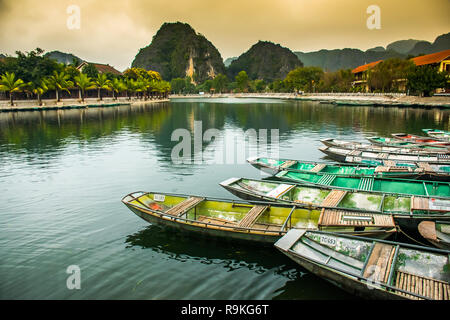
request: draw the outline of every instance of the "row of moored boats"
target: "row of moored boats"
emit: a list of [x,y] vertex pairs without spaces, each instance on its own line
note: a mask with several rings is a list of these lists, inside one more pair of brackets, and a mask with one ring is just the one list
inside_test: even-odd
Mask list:
[[[450,150],[450,132],[424,129],[428,137],[405,134],[394,134],[392,138],[369,137],[370,144],[332,139],[323,140],[324,148],[319,149],[341,163],[315,162],[290,159],[274,159],[263,157],[247,159],[251,165],[271,175],[268,179],[231,178],[219,184],[242,200],[234,200],[200,196],[157,192],[133,192],[122,199],[123,203],[136,214],[152,224],[173,228],[204,236],[273,245],[283,253],[311,272],[354,294],[369,298],[450,300]],[[413,240],[414,244],[395,242],[387,239],[399,233]]]

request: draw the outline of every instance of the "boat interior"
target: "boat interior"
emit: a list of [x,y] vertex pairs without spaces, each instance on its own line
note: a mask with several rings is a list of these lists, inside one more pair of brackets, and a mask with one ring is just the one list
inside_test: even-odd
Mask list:
[[427,299],[448,300],[450,296],[450,290],[449,255],[425,251],[416,250],[398,245],[338,236],[309,231],[305,233],[294,243],[290,250],[295,253],[331,268],[364,279],[370,283],[386,285],[389,290],[412,299]]

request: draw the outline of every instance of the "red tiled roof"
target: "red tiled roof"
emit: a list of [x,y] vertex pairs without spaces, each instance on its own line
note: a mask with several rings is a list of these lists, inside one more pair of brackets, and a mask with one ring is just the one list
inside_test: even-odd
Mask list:
[[[97,69],[99,73],[110,73],[118,75],[122,75],[122,72],[121,72],[117,70],[113,67],[108,64],[90,63],[88,63],[94,65],[96,69]],[[80,69],[86,64],[89,64],[86,62],[84,62],[77,68]]]
[[374,67],[378,64],[384,60],[377,60],[379,61],[371,62],[371,63],[360,66],[352,70],[352,73],[356,74],[357,73],[363,72],[369,69]]
[[441,62],[441,61],[446,59],[446,58],[450,57],[450,49],[448,50],[447,50],[435,53],[417,57],[411,59],[415,64],[417,66],[432,64]]

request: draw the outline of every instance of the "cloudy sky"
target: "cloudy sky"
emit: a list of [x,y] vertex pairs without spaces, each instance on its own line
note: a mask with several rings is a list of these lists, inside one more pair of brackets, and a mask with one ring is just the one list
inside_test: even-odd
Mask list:
[[[27,51],[39,47],[47,51],[57,50],[71,53],[91,62],[109,63],[121,71],[129,67],[139,49],[149,44],[162,23],[179,21],[188,23],[198,32],[206,36],[218,49],[224,59],[242,54],[259,40],[271,41],[296,51],[310,51],[351,47],[365,50],[377,46],[384,46],[396,40],[413,38],[432,42],[439,35],[450,31],[450,0],[444,0],[239,0],[101,0],[0,0],[0,53],[13,55],[16,50]],[[381,29],[370,30],[367,26],[367,20],[371,14],[366,12],[369,5],[377,5],[381,11]],[[68,29],[68,23],[76,27],[76,12],[67,10],[72,4],[80,8],[80,28]]]

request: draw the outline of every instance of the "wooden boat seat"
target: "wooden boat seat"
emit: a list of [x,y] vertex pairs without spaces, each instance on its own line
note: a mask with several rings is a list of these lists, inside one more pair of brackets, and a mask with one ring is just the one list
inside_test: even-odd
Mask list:
[[297,161],[293,160],[287,160],[289,161],[285,161],[280,167],[280,168],[285,169],[297,163]]
[[[403,271],[397,270],[396,280],[395,283],[395,287],[403,290],[412,292],[434,300],[450,300],[450,287],[449,283],[440,280],[434,279],[428,277],[416,275]],[[411,299],[419,299],[418,297],[401,292],[396,291],[396,293],[407,297]]]
[[310,172],[314,172],[316,173],[320,171],[327,166],[325,165],[327,164],[317,164],[317,165],[313,167],[310,171]]
[[432,199],[422,197],[412,196],[411,199],[411,211],[419,210],[424,211],[425,211],[448,212],[450,208],[450,201],[448,200],[437,199],[431,198]]
[[423,162],[419,162],[418,165],[419,168],[423,168],[426,172],[434,172],[433,168],[428,164],[430,163]]
[[350,156],[359,156],[361,153],[361,151],[357,150],[353,150],[349,153],[347,154]]
[[411,210],[428,210],[428,201],[430,201],[426,198],[416,197],[412,196],[411,199]]
[[204,200],[205,200],[205,198],[197,197],[189,197],[189,198],[178,204],[168,209],[165,213],[170,215],[179,217],[180,216],[197,205]]
[[374,282],[387,283],[389,277],[389,273],[394,255],[395,251],[395,247],[392,245],[377,242],[379,243],[374,244],[373,250],[368,258],[366,266],[362,273],[363,277],[369,278]]
[[383,162],[385,166],[390,167],[395,167],[396,165],[395,161],[389,160],[384,160]]
[[375,169],[375,173],[389,172],[391,168],[392,167],[384,166],[377,166]]
[[244,228],[248,228],[252,226],[260,216],[262,213],[268,209],[268,206],[256,205],[250,209],[250,210],[241,220],[238,224],[238,227]]
[[395,223],[392,215],[379,214],[365,213],[354,212],[345,210],[327,209],[323,208],[320,215],[318,225],[320,227],[348,226],[363,227],[378,227],[395,228]]
[[333,189],[322,202],[321,205],[322,206],[329,207],[333,207],[337,206],[347,193],[347,191],[343,190],[337,190]]
[[236,222],[221,218],[215,217],[206,216],[202,215],[199,215],[197,218],[198,221],[201,222],[218,225],[229,226],[236,226]]

